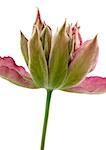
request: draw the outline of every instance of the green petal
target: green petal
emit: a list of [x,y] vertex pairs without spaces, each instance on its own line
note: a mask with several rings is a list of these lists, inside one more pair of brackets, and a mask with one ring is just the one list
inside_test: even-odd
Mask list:
[[61,29],[55,37],[53,43],[50,53],[49,64],[49,88],[57,88],[61,86],[64,82],[64,78],[66,77],[68,67],[68,63],[69,55],[68,48],[69,38],[66,33],[66,22],[65,22]]
[[20,39],[21,51],[25,60],[25,61],[28,66],[28,59],[29,61],[28,54],[28,41],[22,32],[20,32],[20,36],[21,34]]
[[79,83],[82,80],[92,67],[92,65],[95,61],[96,60],[98,55],[98,51],[97,36],[91,41],[87,42],[86,43],[82,45],[82,47],[78,49],[76,55],[71,63],[69,67],[69,69],[66,82],[64,86],[62,87],[66,88],[64,87],[69,87]]
[[29,42],[29,54],[30,52],[29,68],[32,75],[32,77],[37,86],[42,87],[43,87],[47,86],[48,78],[48,73],[47,64],[44,52],[42,46],[40,39],[39,32],[38,28],[35,28],[32,36]]
[[51,47],[51,39],[52,37],[51,30],[46,26],[42,32],[41,34],[41,38],[42,44],[45,54],[47,61],[48,61],[50,51]]

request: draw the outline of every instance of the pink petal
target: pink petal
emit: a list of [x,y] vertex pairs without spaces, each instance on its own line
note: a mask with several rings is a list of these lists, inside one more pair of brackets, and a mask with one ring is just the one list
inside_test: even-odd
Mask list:
[[74,41],[74,50],[80,47],[83,43],[81,35],[79,31],[80,27],[79,28],[78,24],[77,22],[73,28],[72,25],[73,24],[69,24],[67,28],[66,29],[67,34],[70,36],[70,33]]
[[[80,32],[78,31],[80,27],[79,27],[75,25],[72,29],[72,35],[75,42],[75,49],[80,47],[79,46],[81,46],[83,42],[82,42],[82,38]],[[76,37],[78,38],[76,39]],[[78,33],[77,33],[78,32]],[[77,34],[78,34],[78,35]]]
[[44,23],[42,21],[39,9],[37,10],[37,14],[35,22],[33,26],[33,31],[36,25],[38,27],[40,31],[42,31],[44,27]]
[[24,68],[20,66],[17,66],[14,60],[12,59],[14,58],[8,57],[0,57],[0,76],[5,79],[9,80],[11,82],[20,86],[22,86],[28,88],[35,88],[35,87],[31,78],[28,72],[26,72]]
[[87,93],[91,94],[102,93],[106,92],[106,77],[102,78],[104,77],[91,76],[93,77],[86,77],[85,80],[84,80],[79,84],[73,87],[67,89],[64,91],[79,93]]

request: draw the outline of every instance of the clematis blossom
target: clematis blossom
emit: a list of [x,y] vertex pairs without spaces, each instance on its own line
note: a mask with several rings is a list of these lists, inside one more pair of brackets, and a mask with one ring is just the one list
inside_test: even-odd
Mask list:
[[39,9],[38,11],[35,23],[34,22],[31,38],[28,40],[21,31],[21,41],[20,39],[21,46],[21,50],[26,63],[29,69],[29,74],[23,67],[16,65],[16,64],[12,57],[0,57],[0,76],[5,79],[17,85],[28,88],[34,89],[39,88],[54,89],[58,89],[70,92],[85,93],[102,93],[106,91],[106,78],[99,77],[95,76],[87,77],[89,73],[95,68],[98,56],[98,52],[99,50],[97,40],[97,35],[93,39],[82,42],[82,38],[79,31],[80,29],[77,22],[73,27],[71,23],[66,27],[66,20],[61,29],[52,37],[52,31],[50,27],[46,23],[41,20]]
[[44,121],[41,143],[41,149],[39,150],[44,150],[45,141],[47,125],[49,113],[50,101],[53,90],[58,89],[64,91],[78,93],[84,93],[93,94],[102,93],[106,92],[106,78],[95,76],[89,76],[90,72],[93,71],[96,65],[98,56],[99,50],[97,39],[97,35],[92,39],[83,42],[80,32],[80,28],[77,22],[73,27],[72,23],[67,26],[66,21],[65,21],[61,28],[57,31],[55,35],[52,35],[52,31],[50,27],[46,23],[41,20],[40,13],[38,9],[37,16],[35,22],[33,26],[31,38],[28,40],[21,31],[20,36],[20,41],[21,51],[29,71],[28,72],[21,66],[16,65],[14,59],[9,56],[7,57],[0,57],[0,76],[5,79],[19,86],[25,87],[30,89],[45,88],[47,91],[47,96]]

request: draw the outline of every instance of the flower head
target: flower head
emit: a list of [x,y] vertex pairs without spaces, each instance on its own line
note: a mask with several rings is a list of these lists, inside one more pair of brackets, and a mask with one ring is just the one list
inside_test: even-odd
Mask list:
[[28,40],[21,31],[21,38],[20,43],[23,56],[28,67],[30,73],[26,72],[24,68],[16,65],[15,61],[10,57],[0,57],[0,76],[4,78],[17,85],[29,88],[44,88],[52,90],[54,89],[58,89],[71,92],[88,93],[101,93],[106,91],[106,78],[98,77],[97,76],[91,77],[86,76],[95,68],[97,60],[99,50],[97,40],[97,36],[93,37],[95,38],[84,42],[83,43],[82,38],[79,31],[80,29],[77,22],[73,27],[70,23],[67,27],[66,19],[64,23],[61,28],[57,31],[55,35],[52,35],[52,31],[50,27],[46,23],[41,20],[40,13],[38,9],[36,20],[33,27],[31,38]]

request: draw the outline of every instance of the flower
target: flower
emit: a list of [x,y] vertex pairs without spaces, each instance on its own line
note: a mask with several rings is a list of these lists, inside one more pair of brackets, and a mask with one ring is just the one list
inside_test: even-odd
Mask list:
[[47,90],[47,98],[46,102],[44,122],[42,134],[41,145],[41,150],[44,150],[46,134],[48,120],[50,105],[51,96],[54,89],[57,89],[69,92],[82,93],[102,93],[106,92],[106,78],[96,76],[86,77],[92,71],[93,71],[96,65],[98,56],[99,49],[97,41],[97,36],[93,37],[95,38],[84,42],[83,43],[82,38],[79,31],[80,29],[77,22],[73,27],[70,23],[67,27],[66,20],[60,29],[56,33],[53,37],[52,32],[50,27],[44,22],[42,22],[39,10],[38,9],[36,20],[33,27],[31,38],[28,40],[21,31],[21,38],[20,43],[23,56],[30,73],[29,73],[21,66],[16,65],[15,61],[10,57],[0,57],[0,76],[5,79],[17,85],[31,89],[44,88]]
[[71,23],[67,26],[65,21],[61,28],[60,28],[53,37],[51,28],[44,22],[42,22],[39,10],[38,9],[36,20],[33,27],[31,38],[28,40],[21,31],[21,38],[20,42],[22,54],[28,67],[30,73],[26,72],[24,68],[16,65],[15,61],[10,57],[0,57],[0,76],[5,79],[17,85],[24,87],[33,89],[42,88],[53,90],[58,89],[70,92],[85,93],[102,93],[106,91],[106,78],[99,77],[95,76],[87,77],[88,74],[95,68],[98,56],[98,52],[99,50],[97,40],[97,36],[94,37],[94,39],[82,42],[82,38],[79,31],[80,29],[77,22],[73,27]]

